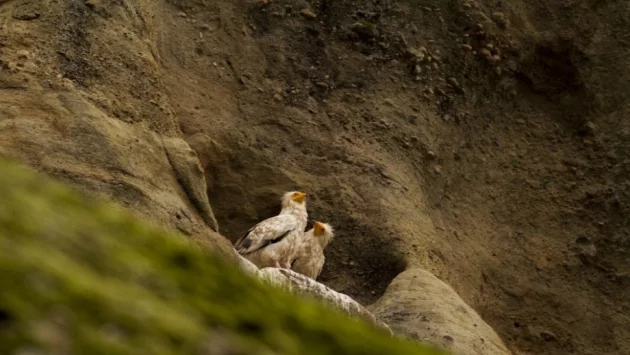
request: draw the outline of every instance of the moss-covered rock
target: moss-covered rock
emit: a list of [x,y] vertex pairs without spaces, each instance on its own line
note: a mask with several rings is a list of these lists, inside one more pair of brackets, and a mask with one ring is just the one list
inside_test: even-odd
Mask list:
[[438,352],[390,336],[360,321],[346,317],[319,304],[304,300],[264,284],[220,259],[189,246],[187,241],[141,222],[115,205],[83,197],[60,184],[9,163],[0,161],[0,343],[0,353],[7,354],[298,354],[433,354]]

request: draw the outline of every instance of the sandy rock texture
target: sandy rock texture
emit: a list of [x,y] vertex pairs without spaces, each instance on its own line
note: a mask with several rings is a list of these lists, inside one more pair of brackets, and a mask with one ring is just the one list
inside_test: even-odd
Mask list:
[[425,341],[442,346],[457,355],[511,355],[511,353],[497,334],[451,287],[427,271],[418,268],[414,268],[405,271],[396,277],[388,287],[383,297],[374,304],[370,306],[370,310],[380,319],[388,323],[395,333],[413,340]]
[[206,193],[206,183],[196,154],[183,139],[175,137],[165,137],[157,133],[107,116],[95,105],[71,89],[60,89],[53,92],[35,86],[29,94],[8,92],[0,97],[5,114],[0,122],[0,152],[4,155],[27,163],[36,168],[71,184],[84,192],[108,196],[123,205],[140,213],[148,219],[191,236],[208,247],[227,251],[230,243],[214,232],[217,227]]
[[[13,1],[0,6],[0,26],[6,35],[2,40],[3,45],[11,48],[2,52],[0,76],[0,153],[23,162],[71,184],[82,191],[107,196],[156,223],[179,231],[206,247],[229,255],[230,242],[216,233],[218,226],[208,199],[205,177],[196,153],[188,145],[179,132],[175,118],[164,101],[160,101],[155,79],[156,67],[150,56],[150,45],[125,42],[112,43],[106,38],[117,24],[103,19],[108,10],[124,17],[133,28],[140,20],[135,10],[124,15],[115,8],[96,2],[54,4],[38,1]],[[141,72],[129,77],[115,75],[119,69],[102,67],[107,57],[117,52],[123,54],[116,59],[116,65],[142,67]],[[88,38],[91,25],[103,30],[100,41],[91,42]],[[57,32],[47,32],[47,26],[58,28]],[[107,50],[99,46],[96,42],[109,44]],[[115,30],[127,33],[124,27]],[[97,76],[99,82],[89,81]]]
[[85,191],[105,195],[168,229],[176,229],[196,242],[234,257],[227,239],[234,241],[257,222],[278,213],[278,196],[286,190],[307,190],[310,216],[333,224],[339,237],[328,247],[321,283],[367,306],[380,300],[391,281],[406,269],[423,268],[448,283],[499,334],[511,351],[526,354],[630,354],[629,302],[630,168],[630,107],[629,1],[485,0],[356,0],[334,1],[164,0],[86,1],[0,0],[0,152]]

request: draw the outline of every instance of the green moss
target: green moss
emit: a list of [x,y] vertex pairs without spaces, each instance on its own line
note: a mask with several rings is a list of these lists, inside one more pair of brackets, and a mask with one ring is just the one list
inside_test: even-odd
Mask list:
[[57,183],[9,163],[0,161],[0,320],[0,354],[11,354],[20,349],[36,353],[115,354],[432,354],[437,352],[389,336],[360,321],[350,319],[318,303],[304,300],[265,285],[218,258],[190,247],[181,237],[164,233],[139,221],[117,206],[83,197]]

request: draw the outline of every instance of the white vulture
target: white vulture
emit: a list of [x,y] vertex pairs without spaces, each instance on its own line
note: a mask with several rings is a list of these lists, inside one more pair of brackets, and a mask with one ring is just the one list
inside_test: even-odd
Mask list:
[[282,199],[282,208],[280,214],[274,217],[264,220],[253,227],[235,243],[235,250],[260,268],[269,267],[281,267],[289,269],[303,238],[305,228],[307,223],[306,194],[298,191],[285,193]]
[[303,241],[297,253],[296,258],[292,264],[292,270],[302,274],[314,280],[318,277],[322,270],[325,261],[325,257],[323,251],[328,244],[334,237],[334,232],[331,226],[322,222],[316,221],[311,229],[304,234]]

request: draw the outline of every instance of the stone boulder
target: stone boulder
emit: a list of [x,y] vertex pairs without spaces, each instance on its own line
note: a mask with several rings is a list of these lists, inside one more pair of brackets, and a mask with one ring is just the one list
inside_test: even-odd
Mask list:
[[452,288],[432,274],[422,269],[414,268],[401,273],[390,283],[384,296],[370,308],[374,315],[388,324],[395,334],[404,336],[412,340],[429,342],[443,347],[458,355],[510,355],[511,353],[497,334]]
[[316,281],[294,271],[286,269],[268,267],[259,270],[255,265],[248,260],[239,256],[241,268],[248,273],[254,275],[270,284],[280,287],[300,296],[321,301],[346,314],[355,317],[360,318],[393,335],[391,329],[384,323],[378,320],[369,310],[347,295],[338,292]]

